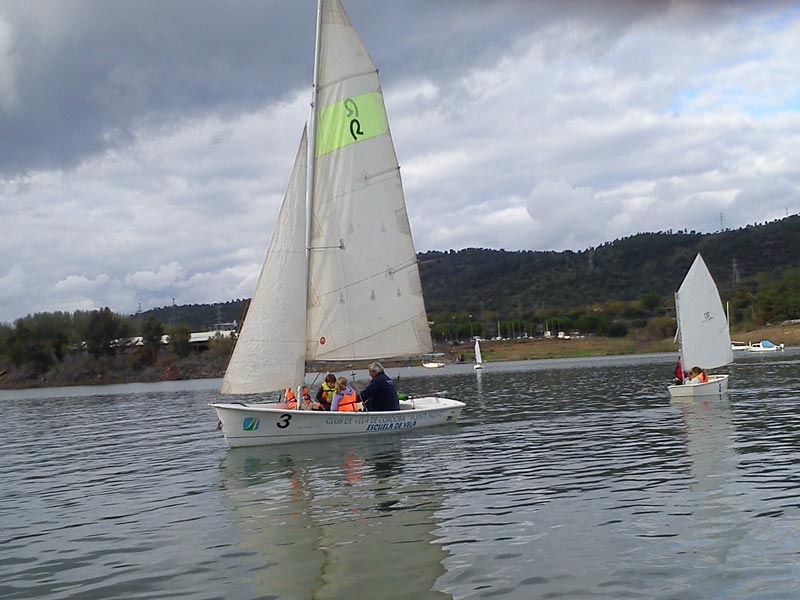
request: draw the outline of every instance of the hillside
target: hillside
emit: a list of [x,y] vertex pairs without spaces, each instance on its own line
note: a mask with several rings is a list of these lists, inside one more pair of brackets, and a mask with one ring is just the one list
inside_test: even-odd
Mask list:
[[[433,251],[418,254],[427,310],[431,313],[450,311],[477,314],[484,310],[510,315],[529,313],[544,306],[567,308],[614,300],[635,300],[652,291],[664,298],[670,298],[683,278],[697,252],[702,253],[719,287],[723,298],[730,297],[736,280],[754,291],[760,284],[780,277],[789,269],[800,266],[800,216],[793,216],[766,224],[709,234],[691,232],[671,233],[643,233],[578,252],[510,251],[474,248],[457,251]],[[213,305],[188,305],[158,308],[136,315],[137,320],[154,316],[164,323],[185,323],[198,331],[218,322],[241,321],[247,306],[247,300],[236,300]]]
[[800,265],[800,216],[793,216],[766,224],[711,234],[685,233],[643,233],[578,252],[514,252],[473,248],[457,251],[423,253],[419,255],[420,269],[428,312],[451,311],[478,312],[484,309],[506,314],[529,311],[543,306],[567,308],[612,300],[634,300],[652,291],[663,297],[671,296],[683,278],[697,252],[702,254],[724,297],[730,296],[735,280],[750,287],[782,276],[786,270]]

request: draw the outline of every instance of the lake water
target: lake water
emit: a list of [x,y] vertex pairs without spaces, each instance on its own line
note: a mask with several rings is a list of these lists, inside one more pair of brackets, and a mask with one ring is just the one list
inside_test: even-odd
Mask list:
[[208,403],[217,399],[218,380],[0,392],[0,440],[0,598],[348,599],[353,598],[565,598],[744,599],[800,598],[800,352],[782,353],[736,357],[729,396],[721,401],[671,402],[665,386],[674,366],[675,354],[491,364],[479,375],[468,364],[425,373],[420,369],[391,370],[403,391],[417,393],[444,390],[468,403],[458,425],[384,437],[228,451]]

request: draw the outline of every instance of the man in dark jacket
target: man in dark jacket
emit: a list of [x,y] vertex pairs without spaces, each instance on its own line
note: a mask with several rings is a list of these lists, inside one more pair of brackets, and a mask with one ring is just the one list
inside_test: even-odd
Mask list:
[[385,374],[384,369],[381,363],[375,362],[369,365],[369,374],[372,380],[360,394],[362,400],[370,411],[392,411],[399,410],[399,400],[394,382]]

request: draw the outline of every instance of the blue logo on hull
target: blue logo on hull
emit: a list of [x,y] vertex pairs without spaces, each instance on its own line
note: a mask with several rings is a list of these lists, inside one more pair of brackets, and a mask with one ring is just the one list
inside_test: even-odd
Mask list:
[[259,427],[259,417],[245,417],[243,421],[243,431],[256,431]]

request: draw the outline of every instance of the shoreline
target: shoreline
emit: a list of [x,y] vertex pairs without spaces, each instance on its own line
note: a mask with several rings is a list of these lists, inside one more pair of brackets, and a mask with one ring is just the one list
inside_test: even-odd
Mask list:
[[[0,390],[87,386],[221,378],[227,366],[227,357],[196,355],[181,359],[165,353],[154,366],[137,371],[121,368],[119,360],[93,365],[92,370],[70,371],[70,361],[66,361],[43,375],[29,378],[8,371],[0,372]],[[575,339],[543,338],[531,338],[519,340],[487,341],[482,343],[481,350],[485,362],[500,362],[602,356],[617,356],[677,351],[677,345],[670,339],[647,341],[631,338],[584,337]],[[747,343],[768,339],[777,344],[783,343],[788,347],[800,345],[800,323],[767,326],[756,330],[732,332],[730,338]],[[456,363],[457,358],[464,355],[464,365],[474,362],[473,343],[445,345],[435,343],[435,351],[445,353],[444,360],[449,364]],[[419,358],[411,360],[383,360],[384,367],[422,366]],[[329,365],[332,369],[365,369],[370,361],[354,361],[354,363]],[[324,372],[325,364],[319,364],[320,372]]]

